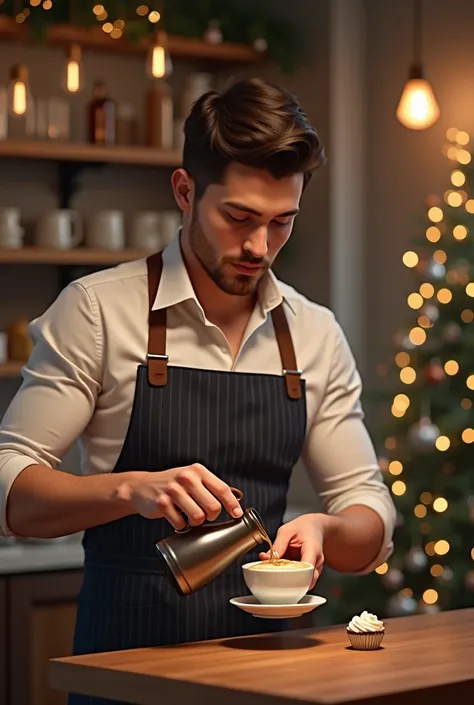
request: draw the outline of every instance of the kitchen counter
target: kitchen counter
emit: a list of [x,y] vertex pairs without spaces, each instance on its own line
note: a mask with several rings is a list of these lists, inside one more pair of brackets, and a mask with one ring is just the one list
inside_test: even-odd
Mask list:
[[57,571],[83,568],[84,555],[81,543],[82,533],[64,539],[35,541],[31,540],[4,542],[0,549],[0,575],[11,575],[23,573],[33,573],[47,571]]
[[474,683],[474,608],[435,614],[390,619],[386,620],[386,634],[380,650],[369,652],[351,650],[345,632],[345,626],[295,631],[289,633],[221,640],[171,647],[150,648],[56,659],[50,662],[52,688],[119,700],[140,705],[205,703],[209,705],[284,705],[296,704],[317,705],[329,704],[360,705],[422,705],[430,703],[436,694],[459,704],[471,702]]

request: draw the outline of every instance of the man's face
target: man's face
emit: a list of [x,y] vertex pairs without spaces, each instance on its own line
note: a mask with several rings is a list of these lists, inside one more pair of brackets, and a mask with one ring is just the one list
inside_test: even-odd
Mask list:
[[297,174],[277,180],[268,172],[236,164],[229,165],[223,183],[208,186],[202,198],[194,204],[190,216],[189,241],[194,254],[208,274],[221,290],[229,294],[242,296],[252,294],[256,289],[259,281],[272,264],[277,254],[290,237],[302,192],[303,174]]

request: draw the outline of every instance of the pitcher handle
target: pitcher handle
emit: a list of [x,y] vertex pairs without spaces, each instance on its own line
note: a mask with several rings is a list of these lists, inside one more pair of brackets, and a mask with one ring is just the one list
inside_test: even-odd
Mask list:
[[[232,487],[230,488],[233,494],[239,502],[243,499],[243,492],[236,488]],[[175,529],[175,533],[178,534],[183,534],[188,532],[192,527],[188,524],[186,524],[186,526],[182,529],[181,530]],[[180,509],[181,510],[178,510],[180,514],[184,514],[184,511]]]

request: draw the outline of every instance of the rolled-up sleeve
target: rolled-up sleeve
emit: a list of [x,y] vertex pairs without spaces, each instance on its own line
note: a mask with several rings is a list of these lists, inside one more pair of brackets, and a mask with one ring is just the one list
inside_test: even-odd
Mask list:
[[35,348],[22,370],[23,382],[8,408],[0,426],[0,535],[11,535],[7,522],[6,510],[9,491],[16,478],[27,467],[33,464],[41,464],[57,469],[62,457],[80,435],[91,419],[100,389],[102,344],[95,301],[80,283],[74,282],[67,287],[45,313],[29,325],[29,332]]
[[326,387],[321,404],[309,427],[302,460],[311,476],[326,512],[333,515],[350,506],[363,505],[372,509],[380,516],[384,525],[384,535],[383,544],[379,554],[372,563],[361,570],[362,574],[369,573],[388,558],[393,550],[393,535],[396,518],[396,510],[388,489],[384,482],[373,446],[363,420],[364,416],[360,400],[361,382],[351,350],[339,324],[334,319],[331,334],[332,360]]

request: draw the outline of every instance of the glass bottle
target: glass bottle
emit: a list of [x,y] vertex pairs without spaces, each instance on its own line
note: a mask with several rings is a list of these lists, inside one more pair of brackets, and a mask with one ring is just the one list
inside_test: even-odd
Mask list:
[[116,103],[109,97],[105,83],[102,81],[96,81],[94,85],[92,98],[88,105],[89,129],[89,142],[93,144],[102,145],[111,145],[116,144]]

